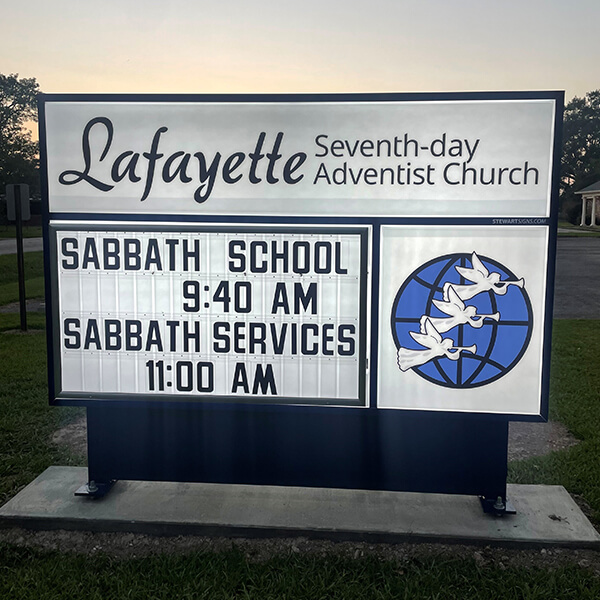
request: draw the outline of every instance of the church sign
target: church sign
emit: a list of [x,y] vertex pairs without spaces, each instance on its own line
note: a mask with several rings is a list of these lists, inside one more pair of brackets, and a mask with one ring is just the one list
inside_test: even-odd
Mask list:
[[42,138],[47,208],[45,227],[48,261],[52,402],[81,404],[104,400],[233,402],[446,411],[545,416],[555,234],[553,192],[558,111],[556,94],[507,94],[249,97],[43,96]]

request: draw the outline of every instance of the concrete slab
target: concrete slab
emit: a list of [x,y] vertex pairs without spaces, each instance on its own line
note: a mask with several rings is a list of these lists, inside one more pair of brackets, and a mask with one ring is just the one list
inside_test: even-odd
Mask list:
[[73,529],[97,531],[123,531],[170,535],[187,534],[258,537],[303,536],[316,538],[385,541],[427,541],[519,545],[555,545],[577,547],[600,547],[600,536],[562,486],[509,485],[508,494],[518,514],[499,518],[483,514],[477,497],[396,492],[312,488],[134,481],[119,481],[104,499],[77,498],[72,493],[87,481],[87,469],[74,467],[51,467],[0,509],[0,526],[45,529]]

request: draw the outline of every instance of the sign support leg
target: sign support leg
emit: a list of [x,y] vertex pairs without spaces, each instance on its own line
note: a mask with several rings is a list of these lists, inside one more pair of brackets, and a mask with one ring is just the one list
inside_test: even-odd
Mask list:
[[492,426],[494,431],[498,432],[498,437],[492,447],[488,447],[488,451],[490,458],[495,455],[495,464],[501,464],[502,468],[495,475],[487,480],[484,490],[479,496],[480,503],[484,513],[497,516],[502,516],[508,514],[516,514],[515,508],[507,497],[507,488],[506,483],[508,467],[508,451],[509,423],[507,419],[502,425],[498,425]]
[[493,514],[497,516],[502,516],[506,514],[516,514],[516,510],[510,501],[506,496],[499,496],[495,499],[490,497],[480,496],[479,498],[483,511],[487,514]]
[[106,482],[97,482],[91,479],[90,481],[77,489],[74,493],[75,496],[81,496],[93,498],[101,498],[108,494],[117,480],[110,480]]
[[101,438],[109,438],[111,429],[103,418],[104,412],[100,409],[92,409],[88,408],[86,411],[87,428],[88,448],[88,482],[77,489],[74,493],[75,496],[80,496],[92,498],[101,498],[108,494],[117,480],[108,476],[101,462],[98,465],[98,458],[95,452],[96,447],[104,449],[102,443],[98,438],[98,434]]

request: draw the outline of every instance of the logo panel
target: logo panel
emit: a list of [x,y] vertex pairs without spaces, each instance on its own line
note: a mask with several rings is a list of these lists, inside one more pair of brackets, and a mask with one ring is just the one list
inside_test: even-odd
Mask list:
[[402,284],[393,302],[391,314],[391,331],[397,350],[397,367],[404,373],[410,370],[431,383],[445,387],[463,389],[484,386],[502,377],[514,367],[526,352],[533,331],[533,313],[525,281],[497,260],[473,252],[448,254],[434,259],[417,268]]

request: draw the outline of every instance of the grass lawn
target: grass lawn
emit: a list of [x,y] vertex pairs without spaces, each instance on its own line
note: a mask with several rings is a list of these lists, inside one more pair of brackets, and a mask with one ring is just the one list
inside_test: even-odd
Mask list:
[[370,557],[358,559],[314,556],[300,554],[276,557],[261,563],[251,563],[241,552],[197,553],[181,556],[155,556],[150,558],[119,560],[104,556],[82,557],[39,552],[17,548],[6,548],[1,568],[4,576],[0,583],[0,594],[7,599],[119,599],[199,599],[254,598],[258,600],[301,599],[381,599],[386,598],[458,600],[548,599],[553,598],[580,600],[600,598],[600,581],[584,569],[576,567],[558,568],[550,573],[543,569],[503,569],[499,567],[479,568],[473,560],[445,558],[426,558],[397,563]]
[[566,221],[559,221],[557,228],[570,231],[559,231],[559,237],[600,237],[600,227],[596,226],[595,227],[575,225]]
[[19,332],[19,314],[0,314],[0,422],[0,505],[51,464],[72,464],[72,458],[64,451],[49,444],[50,436],[75,409],[54,409],[48,406],[46,372],[45,324],[43,314],[28,313],[29,334]]
[[[0,255],[0,306],[19,301],[17,259],[16,254],[9,254],[7,255]],[[25,289],[27,298],[38,298],[44,296],[43,252],[25,252],[24,256],[25,278],[26,278]]]
[[[575,557],[570,565],[549,568],[490,564],[482,566],[471,557],[426,555],[401,562],[370,556],[355,558],[332,555],[320,556],[302,553],[278,555],[257,564],[237,549],[220,552],[196,551],[188,554],[151,556],[143,558],[116,558],[100,553],[91,556],[51,552],[0,544],[0,598],[15,599],[78,598],[260,598],[406,598],[475,599],[600,598],[600,578]],[[590,504],[596,523],[600,522],[600,368],[600,321],[555,321],[551,403],[552,416],[562,421],[582,441],[578,446],[543,457],[510,464],[510,480],[518,482],[561,484]],[[18,327],[18,315],[0,315],[0,503],[6,500],[51,464],[74,464],[75,460],[66,451],[50,445],[50,435],[62,423],[73,418],[79,409],[49,408],[46,399],[44,315],[29,314],[31,333],[23,334],[11,331]]]
[[[28,226],[24,225],[23,228],[23,237],[26,238],[38,237],[42,237],[42,226]],[[14,224],[8,225],[0,225],[0,239],[16,238],[16,228]]]

